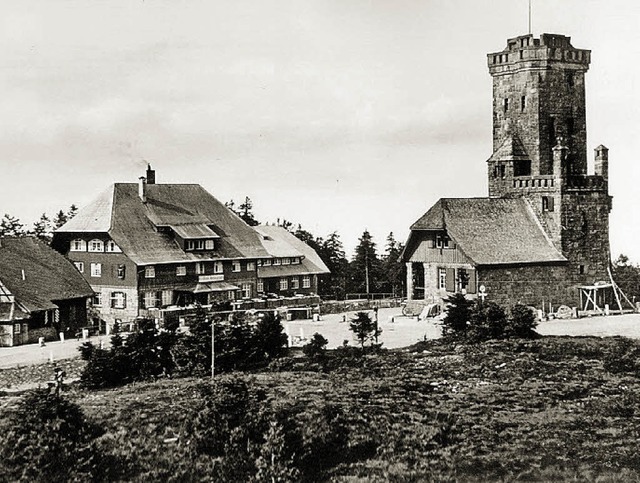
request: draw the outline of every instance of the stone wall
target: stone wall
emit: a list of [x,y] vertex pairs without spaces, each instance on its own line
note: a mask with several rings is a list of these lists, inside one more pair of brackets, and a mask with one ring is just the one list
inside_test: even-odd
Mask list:
[[503,267],[479,267],[478,272],[478,284],[485,287],[487,295],[486,299],[507,307],[520,303],[536,307],[541,309],[544,303],[546,312],[551,304],[556,309],[560,305],[579,306],[579,292],[575,283],[570,278],[568,264],[556,265],[548,265],[526,265]]

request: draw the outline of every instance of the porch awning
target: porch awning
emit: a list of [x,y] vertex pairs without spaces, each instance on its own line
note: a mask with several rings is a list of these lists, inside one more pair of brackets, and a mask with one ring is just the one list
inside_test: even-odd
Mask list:
[[213,282],[203,283],[197,282],[199,283],[188,284],[178,287],[174,290],[178,291],[194,293],[194,294],[201,293],[215,292],[226,291],[231,291],[240,290],[240,288],[235,285],[225,282]]

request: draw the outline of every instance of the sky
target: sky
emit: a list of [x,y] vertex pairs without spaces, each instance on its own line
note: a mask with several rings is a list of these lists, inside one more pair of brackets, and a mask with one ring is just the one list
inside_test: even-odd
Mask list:
[[[136,182],[150,162],[160,183],[199,183],[221,201],[252,199],[256,218],[265,223],[285,218],[323,238],[337,230],[350,257],[362,231],[368,229],[382,251],[389,231],[404,242],[412,224],[440,197],[487,196],[486,161],[492,153],[491,81],[485,54],[505,49],[507,39],[528,33],[528,0],[220,0],[212,1],[148,0],[8,0],[0,2],[0,214],[9,213],[29,226],[44,212],[52,214],[73,204],[83,207],[113,182]],[[614,258],[621,252],[640,263],[640,198],[635,193],[640,174],[640,3],[635,0],[532,0],[532,34],[555,33],[571,36],[574,47],[592,50],[592,63],[586,77],[588,154],[600,143],[610,148],[611,244]]]

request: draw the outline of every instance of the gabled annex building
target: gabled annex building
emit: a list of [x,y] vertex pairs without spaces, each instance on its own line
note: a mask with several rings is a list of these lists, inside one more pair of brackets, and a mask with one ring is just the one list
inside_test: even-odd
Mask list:
[[161,308],[187,306],[196,303],[204,305],[228,305],[229,301],[266,296],[285,296],[317,294],[318,276],[329,272],[326,266],[312,249],[281,227],[251,227],[198,184],[156,184],[155,171],[149,167],[138,183],[116,183],[79,211],[77,215],[55,232],[52,246],[69,258],[95,291],[93,305],[108,324],[132,322],[138,316],[153,316]]
[[94,291],[67,259],[36,238],[30,237],[0,237],[0,347],[37,342],[41,337],[47,340],[56,339],[60,331],[72,336],[87,324],[87,304]]
[[488,198],[441,199],[411,226],[411,230],[402,258],[406,262],[408,298],[439,304],[450,294],[460,291],[476,297],[482,287],[483,297],[506,305],[518,302],[538,307],[581,304],[579,287],[610,280],[609,217],[611,198],[608,193],[608,149],[601,145],[595,148],[595,173],[587,174],[585,95],[585,77],[590,61],[591,51],[573,48],[569,37],[544,33],[539,39],[529,35],[509,39],[504,50],[488,55],[488,66],[493,79],[493,152],[487,163],[489,194]]

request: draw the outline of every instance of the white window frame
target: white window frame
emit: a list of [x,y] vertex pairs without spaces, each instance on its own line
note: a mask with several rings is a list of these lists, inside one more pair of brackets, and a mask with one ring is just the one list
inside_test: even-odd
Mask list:
[[205,273],[205,267],[204,263],[200,262],[196,262],[195,267],[195,272],[197,275],[201,275]]
[[302,287],[306,289],[309,288],[311,288],[311,278],[309,275],[305,275],[304,277],[303,275],[303,283]]
[[80,273],[84,273],[84,262],[80,261],[74,261],[73,263],[76,268]]
[[113,240],[110,240],[106,242],[105,247],[105,251],[111,253],[121,253],[121,249],[119,247]]
[[291,287],[294,291],[295,290],[299,289],[299,278],[297,277],[292,277],[291,282]]
[[263,293],[264,291],[264,284],[263,280],[258,280],[257,285],[257,292],[259,293]]
[[145,265],[145,272],[144,276],[148,279],[155,278],[155,266],[151,265],[147,265],[146,267]]
[[90,271],[91,269],[90,276],[96,278],[100,278],[102,274],[102,263],[92,262],[90,265]]
[[242,283],[241,287],[242,293],[242,297],[245,298],[251,298],[252,294],[252,284],[250,283]]
[[126,265],[124,264],[118,264],[116,267],[116,275],[118,279],[124,280],[126,276]]
[[87,250],[87,245],[84,239],[75,239],[71,241],[70,247],[70,251],[74,252],[81,251],[83,252]]
[[14,334],[16,335],[21,334],[21,324],[19,323],[15,324],[14,325]]
[[176,269],[176,276],[186,276],[187,272],[186,266],[177,266]]
[[102,240],[96,239],[92,239],[88,244],[88,251],[91,252],[104,252],[104,243]]
[[193,251],[195,248],[195,241],[193,240],[186,240],[185,249],[185,250],[189,251]]
[[111,308],[118,309],[126,309],[126,292],[116,291],[111,293],[110,299],[111,303]]
[[300,264],[301,262],[300,258],[296,257],[291,259],[291,264]]
[[288,280],[285,278],[280,278],[279,287],[279,288],[281,291],[286,290],[288,290]]
[[281,264],[284,265],[288,265],[292,262],[291,261],[289,257],[286,257],[281,259]]
[[93,306],[98,307],[102,307],[103,303],[102,296],[102,292],[95,292],[93,298],[92,297],[92,302]]
[[153,291],[146,291],[148,292],[144,292],[143,300],[145,309],[146,308],[153,308],[157,307],[158,303],[158,297],[157,292]]
[[251,261],[249,262],[247,262],[246,269],[248,271],[255,271],[256,269],[256,267],[255,262]]
[[[232,272],[240,272],[241,270],[241,262],[239,261],[232,261]],[[218,272],[217,272],[215,273],[220,273]]]
[[215,245],[214,240],[210,239],[206,239],[208,240],[205,240],[205,249],[208,250],[213,250],[215,249]]
[[163,290],[161,293],[161,305],[164,306],[168,306],[173,304],[173,291],[171,290]]
[[436,248],[445,249],[451,248],[450,247],[450,239],[447,234],[436,234]]
[[442,290],[446,290],[446,278],[447,272],[446,268],[439,267],[438,270],[438,289]]
[[224,273],[224,269],[223,262],[219,261],[215,261],[213,265],[213,273],[216,274]]
[[281,265],[281,260],[279,258],[275,258],[274,260],[273,258],[273,264],[274,266],[278,266]]
[[264,259],[262,263],[263,265],[264,266],[271,266],[272,264],[272,260],[270,259],[265,259],[265,261]]

